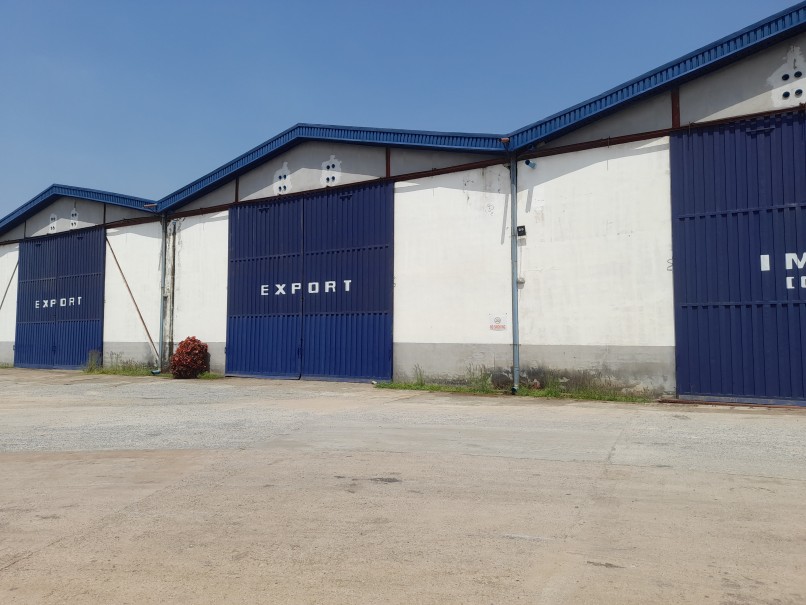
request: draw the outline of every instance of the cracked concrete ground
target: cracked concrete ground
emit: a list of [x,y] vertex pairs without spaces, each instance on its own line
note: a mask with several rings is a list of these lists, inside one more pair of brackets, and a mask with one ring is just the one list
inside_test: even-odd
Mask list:
[[4,369],[0,371],[0,603],[530,603],[575,604],[629,603],[802,604],[806,597],[806,411],[522,400],[378,390],[369,385],[251,380],[184,381]]

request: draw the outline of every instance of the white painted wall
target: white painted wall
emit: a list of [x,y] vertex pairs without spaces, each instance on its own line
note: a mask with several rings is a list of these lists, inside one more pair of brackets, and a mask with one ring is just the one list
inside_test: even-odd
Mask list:
[[[398,182],[395,187],[395,249],[394,342],[399,343],[479,343],[506,344],[511,342],[510,249],[508,209],[509,172],[503,165],[487,168],[426,178],[413,182]],[[506,330],[496,331],[490,329],[491,317],[505,318]]]
[[106,204],[106,224],[123,220],[148,217],[155,217],[153,213],[146,212],[130,208],[119,206],[112,204]]
[[487,154],[464,153],[398,148],[390,148],[390,173],[394,176],[439,169],[464,164],[472,163],[494,158],[494,156]]
[[[41,210],[29,218],[22,224],[1,235],[0,241],[5,241],[27,237],[45,236],[103,224],[105,218],[107,223],[136,218],[153,217],[152,213],[120,206],[68,197],[64,196],[58,198]],[[75,219],[72,215],[74,209],[76,212]],[[55,216],[55,220],[50,219]]]
[[[155,361],[155,353],[150,344],[150,339],[159,348],[160,289],[161,273],[161,224],[156,222],[106,230],[108,242],[106,253],[105,297],[104,316],[104,354],[106,360],[120,359],[151,363]],[[138,306],[145,322],[145,328],[137,314]],[[131,296],[124,281],[124,276],[131,291]],[[116,265],[112,250],[120,266]]]
[[[76,228],[90,227],[104,223],[104,204],[90,201],[67,197],[60,197],[26,221],[26,237],[47,235],[69,231],[71,227],[71,213],[74,208],[77,212]],[[56,220],[52,224],[50,216],[55,216]]]
[[230,204],[236,201],[235,190],[236,192],[235,179],[214,190],[209,193],[178,209],[180,211],[186,211],[202,209],[218,206],[226,204]]
[[670,193],[669,138],[660,139],[620,145],[537,159],[536,169],[519,165],[519,222],[527,227],[527,236],[520,247],[520,268],[526,281],[520,292],[521,343],[538,345],[674,346],[673,298]]
[[[239,188],[240,201],[245,201],[320,189],[333,185],[343,185],[386,177],[386,148],[373,146],[323,142],[308,142],[301,144],[255,168],[240,177]],[[392,148],[390,152],[390,170],[392,175],[407,174],[475,162],[493,158],[488,154],[460,153],[424,150]],[[183,207],[179,211],[203,209],[235,202],[235,181],[233,180]]]
[[0,245],[0,302],[6,293],[5,299],[0,308],[0,363],[7,364],[13,364],[13,344],[15,339],[18,285],[18,272],[17,268],[19,246],[16,244]]
[[[381,147],[323,142],[307,142],[299,145],[246,173],[240,177],[239,192],[241,200],[249,200],[274,196],[282,194],[286,195],[314,189],[324,188],[329,184],[342,185],[374,179],[384,176],[386,172],[386,162],[385,149]],[[334,164],[336,168],[325,168]]]
[[24,223],[23,223],[7,231],[0,236],[0,242],[22,239],[24,236],[25,231],[25,227]]
[[611,115],[600,119],[546,144],[544,148],[549,148],[634,134],[672,128],[671,94],[667,92],[634,103]]
[[[681,125],[794,107],[806,101],[806,34],[800,34],[712,73],[682,85],[680,91]],[[785,100],[783,94],[788,91],[791,95]],[[797,90],[803,91],[799,97],[795,94]],[[802,72],[800,77],[794,76],[797,71]],[[790,76],[787,80],[782,79],[784,75]]]
[[223,346],[226,341],[228,252],[228,211],[215,213],[177,219],[174,291],[174,340],[176,344],[188,336],[195,336],[210,345],[211,365],[223,369]]

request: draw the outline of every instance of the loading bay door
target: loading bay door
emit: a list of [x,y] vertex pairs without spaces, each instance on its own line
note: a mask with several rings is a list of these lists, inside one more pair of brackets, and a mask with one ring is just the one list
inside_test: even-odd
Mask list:
[[48,237],[26,239],[19,243],[19,280],[14,362],[16,367],[77,369],[85,365],[92,352],[102,357],[105,262],[105,230],[100,228],[79,231]]
[[230,211],[226,373],[232,375],[348,380],[391,379],[392,369],[393,232],[393,189],[389,183],[345,189],[233,207]]
[[806,183],[806,123],[802,112],[698,129],[673,136],[671,143],[677,387],[680,398],[739,401],[775,404],[806,405]]

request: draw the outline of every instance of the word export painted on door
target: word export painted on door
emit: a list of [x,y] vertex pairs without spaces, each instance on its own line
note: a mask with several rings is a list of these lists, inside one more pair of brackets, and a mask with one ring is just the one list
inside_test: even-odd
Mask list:
[[64,297],[57,299],[39,299],[35,301],[35,308],[40,309],[49,308],[58,306],[61,307],[81,306],[82,296],[78,297]]
[[272,290],[274,296],[289,295],[295,295],[303,290],[303,285],[307,286],[306,292],[309,294],[330,293],[334,293],[340,290],[344,292],[350,292],[352,280],[345,280],[337,281],[316,282],[308,282],[306,285],[300,282],[273,284],[263,284],[259,287],[261,296],[268,296],[272,295]]

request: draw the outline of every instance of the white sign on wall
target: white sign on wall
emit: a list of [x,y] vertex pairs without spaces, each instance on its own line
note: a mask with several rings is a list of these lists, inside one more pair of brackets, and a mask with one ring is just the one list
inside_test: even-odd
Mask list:
[[508,319],[508,314],[490,314],[489,317],[489,329],[493,331],[504,331],[507,329]]

